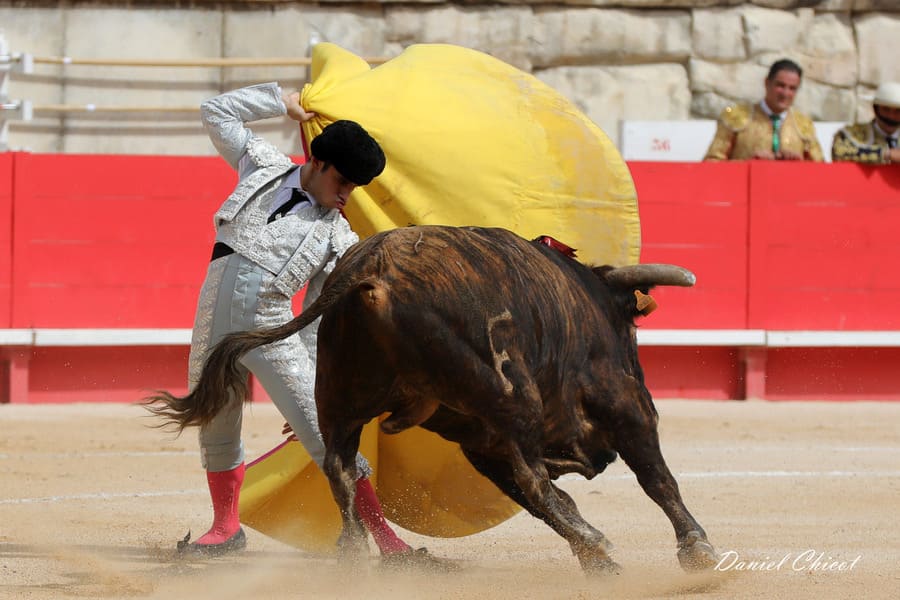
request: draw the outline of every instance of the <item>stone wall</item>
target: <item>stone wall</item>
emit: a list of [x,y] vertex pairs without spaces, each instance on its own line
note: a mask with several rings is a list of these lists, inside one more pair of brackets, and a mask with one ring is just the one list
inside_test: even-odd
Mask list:
[[[714,117],[728,102],[759,99],[769,63],[786,56],[802,64],[806,74],[796,105],[821,121],[845,121],[870,118],[872,89],[883,80],[899,81],[900,0],[575,0],[559,2],[445,3],[433,1],[325,2],[29,2],[0,0],[0,31],[13,53],[28,53],[38,57],[176,59],[231,57],[305,57],[311,40],[330,40],[364,57],[390,57],[412,43],[454,43],[487,52],[539,77],[573,100],[617,142],[620,120],[673,120]],[[160,154],[210,154],[214,152],[197,123],[196,105],[204,98],[246,83],[278,79],[286,88],[299,88],[307,76],[305,67],[113,67],[37,63],[32,74],[12,73],[8,75],[8,97],[33,101],[37,111],[32,122],[10,121],[8,146],[42,152]],[[285,150],[297,151],[296,129],[275,121],[258,125],[257,130],[279,139]],[[78,106],[97,105],[94,112],[61,112],[58,105]],[[116,112],[108,108],[142,106],[142,112]]]

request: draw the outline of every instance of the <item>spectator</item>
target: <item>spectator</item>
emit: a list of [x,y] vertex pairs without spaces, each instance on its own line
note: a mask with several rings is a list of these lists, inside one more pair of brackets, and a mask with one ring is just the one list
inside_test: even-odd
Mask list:
[[872,164],[900,163],[900,148],[897,141],[900,136],[900,83],[886,82],[879,86],[873,100],[874,118],[868,122],[844,126],[835,134],[832,147],[832,161],[849,161]]
[[824,160],[821,148],[817,140],[813,123],[809,117],[792,108],[795,96],[801,84],[802,70],[799,65],[787,58],[773,63],[765,80],[765,97],[757,104],[739,104],[726,107],[720,115],[715,136],[703,160],[807,160],[820,162]]

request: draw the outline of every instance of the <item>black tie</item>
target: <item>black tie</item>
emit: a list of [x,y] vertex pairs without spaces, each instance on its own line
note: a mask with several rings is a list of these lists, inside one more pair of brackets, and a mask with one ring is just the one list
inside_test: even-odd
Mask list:
[[897,138],[893,137],[889,137],[887,138],[888,146],[889,148],[893,148],[897,147]]
[[306,194],[298,188],[293,188],[291,198],[285,202],[268,218],[267,223],[271,223],[278,218],[282,217],[288,213],[295,205],[306,200],[307,198]]

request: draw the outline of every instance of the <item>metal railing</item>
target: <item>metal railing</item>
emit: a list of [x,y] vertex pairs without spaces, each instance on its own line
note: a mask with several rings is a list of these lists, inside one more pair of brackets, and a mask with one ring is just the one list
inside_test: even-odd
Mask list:
[[[26,99],[11,99],[8,94],[9,74],[16,73],[28,76],[34,74],[35,65],[50,65],[100,67],[183,68],[306,67],[308,80],[311,57],[244,57],[179,59],[91,58],[78,58],[66,56],[34,56],[30,54],[11,52],[4,37],[0,34],[0,151],[8,150],[8,129],[10,120],[31,121],[36,114],[144,114],[149,113],[172,114],[190,114],[198,111],[200,106],[107,105],[91,103],[75,104],[36,104]],[[388,57],[362,57],[368,63],[374,65],[386,62]],[[322,40],[315,33],[310,36],[308,51]]]

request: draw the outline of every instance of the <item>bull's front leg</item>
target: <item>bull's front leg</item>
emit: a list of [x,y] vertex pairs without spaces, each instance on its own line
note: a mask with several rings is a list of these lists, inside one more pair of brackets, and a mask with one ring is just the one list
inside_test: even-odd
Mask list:
[[670,520],[675,530],[677,542],[677,557],[683,569],[687,571],[694,571],[711,569],[717,564],[720,558],[708,539],[705,531],[690,513],[683,503],[676,481],[659,454],[659,464],[644,463],[639,466],[631,464],[623,453],[623,458],[635,473],[640,484],[649,497],[661,507]]
[[[566,506],[569,514],[576,515],[576,526],[583,532],[575,538],[568,538],[573,553],[578,559],[585,572],[599,574],[617,573],[621,570],[619,564],[612,559],[609,554],[614,548],[604,534],[585,521],[581,516],[574,502],[568,494],[549,482],[552,490],[562,504]],[[549,521],[547,521],[550,526],[561,535],[566,538],[565,528],[559,528]]]
[[326,450],[323,464],[323,471],[329,482],[333,497],[340,511],[342,522],[342,530],[337,542],[339,560],[351,567],[363,562],[368,553],[367,534],[360,517],[355,507],[355,496],[357,473],[355,457],[356,449],[354,448],[348,459],[329,445]]
[[[617,436],[617,448],[622,458],[635,474],[640,485],[647,495],[662,508],[674,527],[678,546],[677,557],[683,569],[689,571],[711,569],[719,562],[719,556],[709,541],[704,530],[684,505],[677,482],[666,465],[660,449],[655,415],[646,415],[637,411],[621,420],[621,426]],[[646,401],[650,403],[649,393],[645,389]]]

